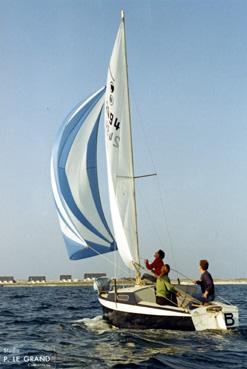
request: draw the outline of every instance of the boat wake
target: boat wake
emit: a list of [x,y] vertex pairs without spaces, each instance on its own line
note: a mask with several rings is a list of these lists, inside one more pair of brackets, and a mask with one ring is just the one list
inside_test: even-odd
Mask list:
[[86,327],[87,330],[99,333],[99,334],[103,334],[104,332],[111,331],[112,329],[112,327],[103,319],[102,315],[100,315],[93,318],[85,318],[77,320],[73,322],[73,326],[81,326]]

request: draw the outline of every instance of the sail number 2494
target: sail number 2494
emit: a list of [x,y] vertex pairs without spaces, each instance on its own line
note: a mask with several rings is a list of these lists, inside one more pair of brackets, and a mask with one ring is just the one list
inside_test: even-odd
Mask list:
[[120,123],[117,117],[114,117],[114,114],[111,112],[109,115],[109,119],[107,123],[107,135],[110,141],[112,141],[115,148],[119,148],[120,136],[115,133],[120,129]]

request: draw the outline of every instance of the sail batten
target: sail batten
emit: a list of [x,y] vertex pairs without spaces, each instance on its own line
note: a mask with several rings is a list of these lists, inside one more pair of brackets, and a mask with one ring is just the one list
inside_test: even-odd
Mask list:
[[98,254],[113,251],[115,248],[115,243],[103,211],[99,192],[97,170],[97,139],[99,122],[104,100],[105,87],[95,93],[87,100],[74,109],[65,121],[56,144],[53,151],[51,168],[52,178],[52,186],[61,228],[63,233],[69,255],[71,259],[75,260],[86,257],[94,256]]

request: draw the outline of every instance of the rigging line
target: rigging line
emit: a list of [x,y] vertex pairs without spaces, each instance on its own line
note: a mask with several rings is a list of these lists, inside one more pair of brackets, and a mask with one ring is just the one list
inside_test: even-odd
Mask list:
[[138,267],[143,270],[147,270],[144,266],[139,263],[135,262],[132,263]]
[[[173,268],[171,268],[171,270],[182,276],[191,282],[193,282],[193,280],[189,277],[178,271]],[[229,305],[233,305],[232,304],[229,300],[225,299],[221,296],[218,294],[217,293],[217,298],[219,298],[223,301],[229,304]]]
[[[148,215],[149,222],[152,224],[152,227],[155,231],[155,233],[158,239],[159,245],[160,243],[160,248],[163,248],[164,244],[164,242],[161,237],[155,222],[153,222],[153,217],[150,212],[148,207],[147,207],[142,194],[140,190],[139,193],[140,197],[141,195],[142,200],[142,204],[144,204],[145,210]],[[171,257],[176,268],[175,256],[174,258],[173,248],[173,244],[172,239],[168,228],[167,221],[166,223],[166,227],[168,238],[168,242],[170,246],[171,253]],[[164,217],[164,214],[163,215]]]
[[153,173],[144,175],[132,176],[125,176],[117,175],[117,178],[132,179],[136,179],[148,177],[155,176],[158,174],[156,173]]
[[156,179],[160,195],[160,203],[163,213],[164,220],[167,232],[169,242],[170,246],[172,259],[175,266],[176,268],[176,263],[174,253],[173,241],[170,230],[169,231],[167,216],[165,207],[164,203],[163,198],[161,195],[161,189],[160,182],[158,177],[158,175]]
[[[157,182],[159,195],[161,208],[163,213],[163,216],[168,237],[168,241],[170,246],[172,260],[176,268],[176,263],[174,253],[173,241],[171,235],[168,225],[167,217],[164,203],[163,198],[161,195],[161,188],[158,176],[156,176],[157,178]],[[143,124],[140,124],[146,145],[147,150],[152,164],[155,172],[157,173],[156,167],[154,161],[151,151],[148,139],[147,140],[147,135]],[[139,117],[139,123],[143,122],[141,115],[136,102],[135,96],[133,93],[133,99],[135,106],[137,114]]]
[[190,281],[193,282],[193,279],[190,279],[192,278],[185,275],[181,272],[175,269],[176,268],[171,268],[171,270],[185,278]]
[[118,267],[117,260],[117,254],[115,251],[114,256],[114,263],[113,261],[114,267],[114,276],[116,280],[117,278],[118,271],[117,268]]
[[134,179],[144,178],[153,176],[157,176],[157,173],[153,173],[149,174],[136,176],[135,175]]
[[[183,295],[183,303],[182,302],[180,306],[182,306],[184,302],[186,300],[197,303],[201,304],[201,302],[197,299],[189,294],[183,291],[183,290],[176,286],[176,288],[180,294],[182,297]],[[153,275],[153,273],[145,267],[139,263],[136,262],[132,263],[139,267],[139,269],[145,270],[148,274]],[[171,299],[170,301],[174,303]],[[172,271],[172,268],[171,269]]]
[[145,209],[145,213],[147,214],[148,221],[151,223],[152,227],[155,232],[156,235],[158,239],[159,245],[160,243],[160,248],[162,248],[162,241],[159,233],[155,223],[153,222],[153,218],[150,212],[148,207],[147,207],[142,194],[140,190],[138,193],[141,196],[142,200],[142,204],[143,204]]
[[[108,262],[114,266],[114,272],[115,270],[115,265],[114,261],[113,261],[108,258],[103,254],[102,254],[94,249],[94,248],[87,244],[88,249],[89,248],[97,254],[98,257],[99,255]],[[126,270],[120,266],[120,268],[119,268],[122,272],[126,272]],[[113,251],[115,252],[119,250],[117,250],[117,249]],[[113,256],[116,257],[116,255]]]
[[221,299],[223,301],[232,306],[234,305],[228,300],[217,294],[217,297]]

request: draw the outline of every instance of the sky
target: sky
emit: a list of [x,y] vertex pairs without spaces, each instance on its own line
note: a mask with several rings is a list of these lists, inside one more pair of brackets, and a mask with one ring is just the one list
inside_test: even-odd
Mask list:
[[[59,226],[50,184],[50,160],[52,147],[61,124],[73,107],[105,84],[108,64],[120,19],[120,10],[124,9],[126,16],[126,29],[135,167],[136,176],[156,172],[157,176],[139,180],[136,185],[141,262],[146,258],[152,260],[154,252],[161,247],[166,253],[166,261],[185,276],[193,279],[199,276],[198,261],[205,258],[209,260],[211,273],[216,278],[247,278],[246,266],[247,258],[247,144],[247,40],[247,3],[243,0],[200,1],[196,0],[151,1],[125,0],[0,0],[0,170],[1,196],[0,219],[0,275],[12,275],[17,279],[26,279],[31,275],[46,275],[49,280],[58,279],[60,274],[72,274],[74,278],[81,278],[86,272],[107,272],[110,277],[117,271],[119,277],[132,275],[121,263],[116,253],[78,261],[69,261]],[[99,155],[101,162],[99,170],[102,199],[109,218],[107,187],[105,174],[103,133],[101,129]]]

